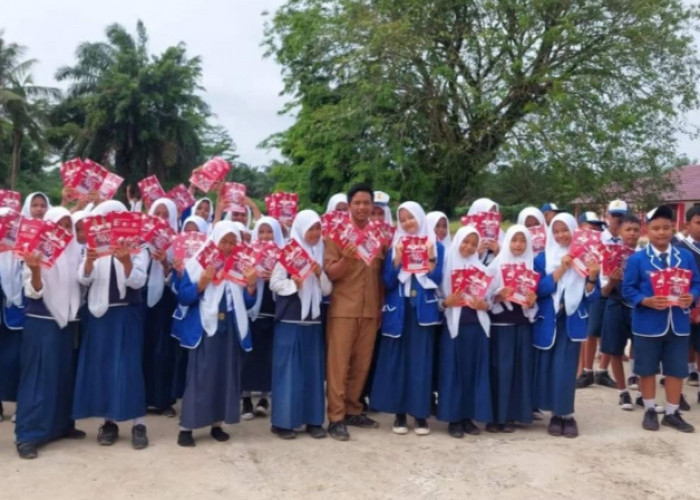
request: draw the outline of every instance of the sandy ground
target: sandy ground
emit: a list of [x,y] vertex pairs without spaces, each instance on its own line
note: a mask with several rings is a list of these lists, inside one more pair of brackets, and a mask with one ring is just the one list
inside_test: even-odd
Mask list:
[[[98,420],[78,422],[89,435],[85,441],[60,441],[42,447],[38,460],[21,461],[15,453],[13,427],[8,418],[0,424],[0,494],[3,499],[46,498],[99,499],[218,499],[317,498],[322,499],[429,498],[582,499],[648,498],[699,499],[698,481],[699,434],[683,434],[665,427],[654,433],[641,429],[642,411],[624,412],[617,408],[617,390],[595,387],[577,391],[577,415],[581,436],[574,440],[547,436],[544,422],[538,422],[513,434],[487,434],[458,440],[447,436],[445,424],[431,420],[432,434],[424,437],[392,435],[390,415],[376,415],[382,425],[376,430],[351,429],[352,439],[347,444],[328,439],[317,441],[303,434],[293,441],[283,441],[269,433],[269,420],[259,418],[229,428],[233,438],[225,444],[214,442],[204,429],[196,434],[197,446],[190,450],[176,446],[177,420],[156,416],[147,417],[151,446],[140,452],[130,447],[130,424],[121,424],[122,438],[112,447],[99,447],[95,441]],[[696,388],[685,386],[684,391],[693,405],[686,418],[700,430],[700,406],[696,401]],[[14,411],[13,405],[6,404],[6,415]]]

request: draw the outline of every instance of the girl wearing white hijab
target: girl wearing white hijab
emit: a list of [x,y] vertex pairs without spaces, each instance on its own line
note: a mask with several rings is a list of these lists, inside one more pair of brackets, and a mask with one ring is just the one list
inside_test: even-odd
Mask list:
[[197,200],[191,211],[191,215],[195,215],[200,217],[206,222],[207,226],[207,230],[205,234],[209,234],[211,230],[211,225],[213,224],[214,216],[214,206],[211,199],[206,197]]
[[452,271],[473,268],[486,271],[478,256],[480,236],[473,226],[463,226],[457,232],[447,253],[445,269],[442,281],[442,293],[445,298],[442,304],[445,309],[445,325],[441,333],[440,352],[439,393],[437,416],[439,420],[449,422],[448,435],[461,439],[465,434],[476,435],[481,432],[472,420],[488,422],[492,419],[489,362],[489,344],[490,322],[487,312],[489,300],[474,299],[469,306],[460,307],[461,295],[452,293]]
[[347,195],[344,193],[337,193],[332,196],[328,201],[325,214],[335,211],[341,211],[348,212],[348,204]]
[[450,233],[449,220],[444,212],[434,211],[428,213],[426,217],[429,229],[435,233],[436,237],[436,241],[440,242],[443,246],[446,249],[450,247],[452,240]]
[[183,221],[182,228],[180,232],[198,232],[207,235],[208,233],[209,225],[204,219],[199,216],[195,215],[191,215]]
[[[244,355],[241,379],[243,404],[241,416],[242,420],[249,420],[257,416],[269,416],[269,396],[272,386],[272,364],[275,306],[275,301],[269,285],[271,272],[258,276],[256,302],[248,311],[253,346],[253,350]],[[278,221],[271,217],[263,216],[256,223],[252,232],[252,242],[273,242],[280,248],[284,246],[284,242],[280,225]],[[251,391],[261,392],[261,397],[254,409],[251,397]]]
[[[421,206],[414,202],[405,202],[398,207],[397,216],[399,222],[393,243],[384,263],[383,277],[385,296],[377,362],[370,396],[371,408],[396,415],[392,431],[397,434],[407,434],[407,413],[415,418],[414,432],[418,435],[429,435],[427,420],[431,412],[432,379],[435,327],[441,320],[438,304],[437,289],[442,280],[445,253],[443,245],[436,242],[434,232],[429,230],[425,214]],[[403,236],[426,236],[429,269],[428,273],[412,274],[402,270]]]
[[[98,442],[103,445],[112,445],[118,437],[119,430],[116,422],[133,419],[132,436],[132,446],[137,450],[149,446],[145,423],[146,406],[143,367],[143,320],[142,289],[146,283],[147,276],[148,252],[144,249],[132,256],[126,247],[113,250],[113,254],[97,258],[95,249],[87,249],[79,268],[78,275],[80,283],[88,288],[87,300],[88,322],[81,343],[73,409],[73,418],[101,417],[105,420],[98,433]],[[126,212],[126,207],[118,201],[110,200],[101,203],[92,211],[92,215],[106,215],[112,212]]]
[[[500,229],[499,234],[498,241],[489,240],[480,242],[479,255],[483,264],[488,266],[498,253],[503,239],[503,231]],[[489,198],[479,198],[472,203],[468,211],[469,216],[484,212],[500,212],[499,205]]]
[[[185,269],[177,269],[173,279],[183,318],[184,327],[192,341],[188,359],[186,384],[182,404],[178,445],[186,447],[195,446],[192,430],[211,425],[210,435],[217,441],[224,442],[231,436],[222,429],[222,423],[233,424],[238,423],[240,418],[240,358],[243,352],[252,349],[247,313],[247,309],[254,304],[256,289],[256,275],[254,270],[246,271],[249,286],[245,287],[228,281],[214,284],[214,270],[211,266],[203,270],[196,255],[186,263]],[[220,221],[215,224],[204,250],[211,240],[225,257],[229,256],[241,238],[240,230],[231,221]]]
[[533,394],[533,407],[552,411],[552,416],[547,432],[553,436],[578,437],[578,427],[573,417],[577,370],[579,357],[580,343],[586,339],[588,313],[586,303],[596,298],[600,291],[595,285],[599,271],[599,264],[593,261],[588,264],[589,278],[582,278],[573,268],[569,249],[573,233],[577,226],[575,219],[569,213],[560,213],[553,219],[547,231],[546,249],[535,258],[534,268],[541,275],[538,287],[537,319],[533,326],[533,343],[535,347]]
[[527,269],[533,270],[533,255],[529,230],[523,225],[516,224],[510,227],[506,232],[500,253],[489,266],[488,274],[494,277],[492,288],[494,304],[490,310],[491,328],[490,344],[491,358],[491,378],[493,402],[493,420],[485,427],[488,432],[515,432],[514,422],[528,423],[532,421],[532,373],[533,367],[532,324],[536,313],[536,293],[532,292],[528,297],[530,308],[524,308],[520,305],[506,301],[514,290],[503,287],[502,266],[510,264],[524,264]]
[[[178,342],[171,336],[172,328],[172,316],[177,304],[175,294],[166,283],[170,274],[173,256],[172,248],[165,252],[156,251],[148,247],[150,257],[147,271],[148,275],[145,297],[144,348],[143,358],[147,409],[167,417],[174,417],[176,413],[173,407],[175,401],[173,389]],[[149,208],[149,215],[158,217],[167,223],[173,231],[177,232],[177,207],[170,198],[161,198],[154,201]]]
[[[523,209],[518,213],[517,224],[524,226],[529,229],[540,225],[546,233],[547,226],[545,218],[542,212],[538,208],[530,206]],[[535,256],[541,252],[541,250],[537,251],[533,250]]]
[[321,235],[321,220],[317,213],[311,210],[302,210],[296,216],[291,228],[291,236],[312,258],[312,272],[304,281],[289,276],[286,269],[279,263],[275,265],[270,280],[270,289],[276,296],[275,315],[277,322],[275,328],[273,346],[272,391],[274,402],[271,415],[272,431],[283,439],[291,439],[296,436],[294,429],[302,425],[306,425],[306,431],[314,438],[324,438],[327,434],[322,426],[325,414],[325,393],[324,389],[325,357],[323,331],[321,325],[321,305],[322,297],[331,293],[332,285],[322,268],[324,245]]
[[[17,402],[17,421],[15,430],[18,454],[22,458],[29,459],[37,457],[37,446],[62,437],[78,439],[85,437],[85,433],[76,429],[71,417],[74,383],[73,346],[74,332],[78,326],[77,316],[80,305],[80,286],[77,275],[80,258],[78,245],[72,240],[50,269],[41,269],[39,253],[25,254],[25,267],[23,273],[25,295],[28,299],[21,351],[21,372]],[[63,207],[54,207],[46,212],[44,219],[55,223],[72,233],[71,213]]]
[[50,201],[47,195],[41,192],[33,192],[26,197],[21,211],[21,215],[27,218],[36,219],[43,219],[45,214],[51,207]]

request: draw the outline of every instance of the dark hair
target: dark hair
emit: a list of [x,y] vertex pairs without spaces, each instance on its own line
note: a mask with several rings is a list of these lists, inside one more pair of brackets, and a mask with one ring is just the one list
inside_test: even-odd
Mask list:
[[686,212],[686,217],[685,215],[686,222],[691,222],[692,218],[696,216],[700,216],[700,205],[695,205],[692,207]]
[[347,193],[348,204],[352,202],[352,198],[358,193],[365,192],[369,194],[371,199],[374,200],[374,192],[372,188],[369,184],[364,183],[354,184],[356,185],[351,186]]
[[641,222],[639,218],[634,215],[630,214],[628,214],[623,216],[620,222],[620,226],[621,225],[625,223],[630,223],[634,224],[641,225]]

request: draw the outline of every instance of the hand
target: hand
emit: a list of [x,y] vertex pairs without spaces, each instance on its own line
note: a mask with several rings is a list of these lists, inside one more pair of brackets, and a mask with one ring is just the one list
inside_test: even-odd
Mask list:
[[195,191],[196,189],[194,185],[193,184],[189,184],[188,189],[189,193],[194,197],[195,195]]
[[78,196],[75,188],[69,187],[64,187],[61,194],[62,198],[61,205],[64,206],[71,201],[75,200]]
[[91,189],[88,193],[86,197],[88,201],[95,204],[95,205],[99,204],[101,200],[100,197],[99,191],[95,189]]
[[129,248],[121,245],[114,249],[113,254],[115,258],[123,264],[130,263],[131,261],[131,256]]
[[470,307],[475,310],[481,310],[485,311],[488,310],[489,306],[487,302],[485,301],[486,300],[473,298],[469,300],[469,307]]
[[427,245],[427,251],[429,259],[434,259],[436,258],[435,245],[432,241],[428,241],[426,247]]
[[323,270],[319,263],[315,261],[312,261],[312,265],[311,265],[313,273],[318,277],[320,277]]
[[642,302],[642,305],[653,309],[660,310],[666,310],[669,306],[667,297],[659,296],[646,297]]
[[568,254],[567,254],[562,257],[560,266],[565,270],[571,268],[573,262],[573,258]]
[[446,308],[450,307],[454,307],[458,306],[462,299],[462,293],[458,292],[459,293],[453,293],[446,297],[443,302]]
[[397,243],[394,249],[395,254],[393,259],[394,267],[397,267],[401,263],[403,252],[403,245],[401,242]]
[[198,287],[200,291],[205,289],[213,280],[215,274],[215,270],[213,266],[207,266],[201,274],[198,283]]
[[299,277],[292,277],[292,279],[296,286],[298,291],[302,289],[304,281]]
[[270,278],[272,273],[268,270],[263,270],[265,271],[260,272],[258,276],[263,280],[265,281],[269,281]]
[[356,259],[357,253],[357,247],[354,243],[350,243],[342,249],[342,257],[344,257],[350,259]]
[[247,282],[247,286],[252,289],[257,284],[257,280],[258,276],[256,271],[254,267],[250,266],[244,269],[243,275]]
[[616,283],[622,282],[623,278],[623,272],[622,268],[616,268],[611,274],[609,277],[610,280]]
[[30,270],[35,271],[40,268],[41,258],[41,254],[35,251],[33,252],[28,252],[24,253],[23,257],[25,264]]
[[590,279],[595,279],[598,277],[600,270],[600,264],[597,259],[592,259],[587,262],[587,267]]
[[220,197],[222,195],[224,187],[224,182],[222,181],[216,181],[212,186],[212,190],[219,193]]
[[692,294],[688,293],[680,296],[679,301],[680,307],[685,308],[690,308],[694,302],[694,298]]
[[507,301],[514,291],[512,287],[503,287],[497,294],[495,298],[497,302],[503,302]]
[[500,250],[499,243],[495,240],[486,240],[485,244],[487,249],[493,253],[494,254],[498,254]]
[[535,305],[537,298],[537,296],[535,292],[530,291],[526,293],[527,307],[527,308],[531,308]]
[[486,240],[481,240],[477,250],[477,254],[481,255],[487,251],[489,250],[489,242]]
[[87,248],[86,253],[86,263],[92,265],[98,257],[97,252],[97,250],[93,248]]
[[172,265],[177,274],[180,278],[182,277],[185,269],[185,265],[182,259],[176,257],[173,261]]
[[165,251],[161,250],[157,250],[151,253],[151,255],[153,260],[156,261],[163,263],[166,259],[167,255]]

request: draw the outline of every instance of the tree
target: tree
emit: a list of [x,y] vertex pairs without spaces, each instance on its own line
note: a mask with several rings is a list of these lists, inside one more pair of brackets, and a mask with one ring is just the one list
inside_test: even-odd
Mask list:
[[[681,114],[697,106],[695,77],[698,63],[691,33],[699,18],[698,9],[679,0],[593,0],[582,2],[555,0],[288,0],[266,24],[267,54],[282,64],[287,105],[282,112],[296,114],[296,122],[287,130],[269,138],[264,145],[280,148],[288,164],[272,171],[279,181],[295,185],[308,200],[317,202],[355,180],[371,180],[403,198],[416,199],[449,212],[481,187],[490,169],[557,173],[562,178],[562,196],[571,197],[590,187],[588,181],[566,175],[584,167],[594,182],[658,173],[671,165],[675,152],[675,135],[682,127]],[[539,199],[538,190],[530,189],[531,201]]]

